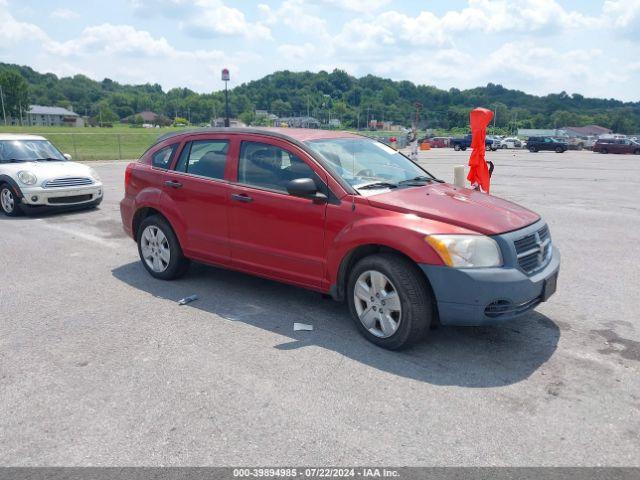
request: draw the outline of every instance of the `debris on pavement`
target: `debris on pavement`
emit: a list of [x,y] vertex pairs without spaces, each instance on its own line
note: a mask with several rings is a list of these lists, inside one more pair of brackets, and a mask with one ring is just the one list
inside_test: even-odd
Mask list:
[[195,295],[193,295],[183,298],[180,300],[178,302],[179,305],[185,305],[194,301],[198,299],[198,296],[194,294]]
[[306,324],[300,323],[294,323],[294,331],[313,331],[313,325]]

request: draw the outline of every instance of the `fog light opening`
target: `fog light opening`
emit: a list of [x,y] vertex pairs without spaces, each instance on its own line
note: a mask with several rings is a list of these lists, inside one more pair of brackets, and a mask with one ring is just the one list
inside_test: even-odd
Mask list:
[[31,197],[31,201],[33,202],[37,202],[38,200],[38,196],[35,196],[35,195]]

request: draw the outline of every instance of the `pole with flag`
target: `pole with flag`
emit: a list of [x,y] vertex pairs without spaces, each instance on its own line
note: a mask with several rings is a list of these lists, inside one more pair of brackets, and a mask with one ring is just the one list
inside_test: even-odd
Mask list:
[[472,150],[469,161],[470,170],[467,179],[472,185],[472,188],[479,188],[482,192],[489,193],[490,189],[490,172],[485,158],[486,144],[485,146],[486,136],[486,130],[494,115],[492,111],[484,108],[476,108],[470,112],[470,121],[472,133],[472,141],[471,146]]

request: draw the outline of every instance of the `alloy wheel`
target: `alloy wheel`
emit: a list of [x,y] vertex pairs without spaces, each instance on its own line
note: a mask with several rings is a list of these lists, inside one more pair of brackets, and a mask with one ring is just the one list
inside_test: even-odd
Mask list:
[[160,228],[154,225],[148,225],[142,233],[141,238],[141,251],[144,260],[151,270],[158,273],[162,273],[168,268],[171,258],[171,252],[169,243],[167,238]]
[[0,203],[4,212],[9,214],[13,213],[15,206],[15,199],[13,194],[9,188],[3,188],[0,193]]
[[370,333],[380,338],[388,338],[395,334],[399,327],[402,317],[402,309],[398,291],[388,277],[378,271],[368,270],[360,275],[354,285],[354,303],[359,320]]

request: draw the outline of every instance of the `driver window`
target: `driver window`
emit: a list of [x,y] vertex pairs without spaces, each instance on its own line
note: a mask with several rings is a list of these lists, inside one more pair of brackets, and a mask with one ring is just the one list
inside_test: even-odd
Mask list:
[[238,182],[242,184],[286,192],[286,186],[289,181],[300,178],[312,178],[317,181],[317,177],[312,169],[302,160],[295,155],[281,148],[265,143],[242,141],[238,167]]

